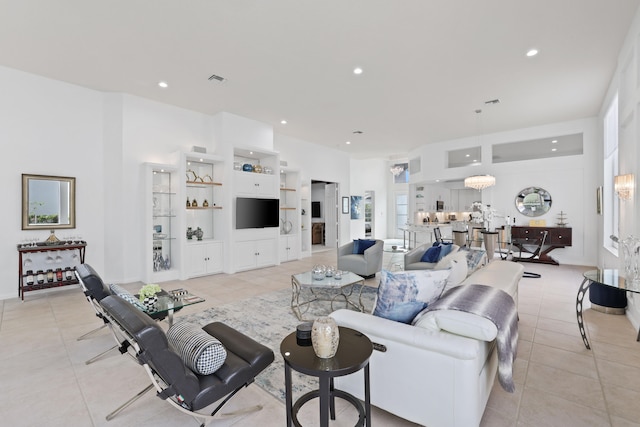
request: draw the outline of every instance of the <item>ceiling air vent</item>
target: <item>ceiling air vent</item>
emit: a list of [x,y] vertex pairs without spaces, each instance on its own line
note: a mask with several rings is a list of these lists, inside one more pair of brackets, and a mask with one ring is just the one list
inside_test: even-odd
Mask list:
[[207,79],[210,81],[214,81],[223,82],[227,80],[225,78],[218,75],[213,74]]

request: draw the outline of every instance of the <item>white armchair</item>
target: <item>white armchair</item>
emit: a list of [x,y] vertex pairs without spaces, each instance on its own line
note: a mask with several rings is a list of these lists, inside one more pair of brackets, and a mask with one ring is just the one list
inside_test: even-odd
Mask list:
[[374,276],[378,272],[382,270],[383,252],[384,241],[377,239],[375,244],[364,251],[364,254],[353,254],[353,247],[354,243],[350,242],[338,248],[337,259],[337,269],[345,271],[349,271],[366,278]]
[[[433,246],[430,244],[424,244],[408,252],[404,256],[404,270],[414,270],[433,269],[437,263],[422,262],[421,259],[427,250]],[[455,253],[461,248],[457,245],[453,243],[452,248],[450,253]]]

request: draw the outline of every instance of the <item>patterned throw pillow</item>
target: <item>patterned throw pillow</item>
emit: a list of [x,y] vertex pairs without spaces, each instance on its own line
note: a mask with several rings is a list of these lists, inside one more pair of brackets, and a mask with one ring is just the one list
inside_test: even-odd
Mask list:
[[167,338],[169,343],[187,366],[196,373],[203,375],[208,375],[213,373],[219,369],[225,361],[227,356],[226,350],[220,341],[207,333],[199,327],[185,322],[179,322],[170,327],[167,332]]
[[382,270],[380,283],[378,289],[376,304],[373,313],[374,315],[388,319],[405,323],[410,323],[417,313],[439,298],[445,286],[450,270],[417,270],[394,272]]
[[474,272],[482,263],[486,262],[486,250],[479,248],[466,248],[465,251],[467,259],[468,269],[468,275]]
[[138,298],[137,298],[126,290],[118,285],[114,284],[110,284],[109,288],[112,293],[119,296],[126,301],[130,303],[142,311],[147,311],[145,306],[140,302]]

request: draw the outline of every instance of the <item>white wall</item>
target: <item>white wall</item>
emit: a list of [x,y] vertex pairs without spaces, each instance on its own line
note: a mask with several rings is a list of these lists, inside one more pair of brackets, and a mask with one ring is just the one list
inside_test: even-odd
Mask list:
[[[286,161],[288,167],[300,170],[301,174],[301,182],[310,184],[311,180],[334,182],[339,184],[340,197],[350,195],[349,155],[342,151],[319,146],[302,140],[276,133],[274,137],[274,148],[281,153],[281,161]],[[350,223],[349,216],[340,214],[340,229],[339,244],[343,244],[350,240]]]
[[[638,237],[640,233],[640,186],[638,186],[640,158],[640,149],[638,149],[638,141],[640,121],[640,93],[638,89],[640,85],[640,9],[636,15],[618,58],[618,64],[602,106],[599,118],[599,124],[603,122],[604,115],[616,93],[619,95],[619,174],[634,173],[636,183],[635,192],[631,200],[620,202],[619,237],[623,239],[631,235]],[[621,249],[617,257],[602,246],[603,235],[603,217],[598,217],[598,226],[600,238],[597,243],[599,266],[607,268],[618,268],[623,271],[624,258]],[[636,329],[640,328],[640,294],[627,292],[628,304],[626,314]],[[599,147],[598,172],[599,185],[603,184],[603,147],[601,143]]]
[[[550,254],[562,264],[595,265],[597,258],[597,217],[595,209],[595,193],[598,180],[595,173],[601,141],[597,118],[585,119],[499,133],[484,135],[481,140],[477,138],[467,138],[423,146],[409,154],[410,159],[420,155],[422,163],[421,173],[411,176],[412,183],[429,183],[439,179],[443,180],[462,179],[470,175],[489,174],[496,176],[496,185],[482,191],[482,199],[485,204],[490,204],[501,215],[516,217],[516,225],[528,225],[530,218],[522,215],[516,210],[514,201],[518,191],[531,186],[542,187],[550,193],[553,201],[550,211],[537,219],[544,219],[549,226],[555,225],[560,210],[566,213],[568,226],[572,228],[573,241],[571,247],[555,250]],[[492,164],[491,145],[495,144],[551,137],[583,132],[583,155]],[[480,145],[482,149],[482,165],[456,168],[445,168],[446,151]]]
[[76,230],[58,230],[57,236],[73,233],[81,236],[88,241],[87,258],[102,268],[104,252],[103,237],[104,233],[103,164],[102,93],[6,68],[0,67],[0,142],[2,149],[0,168],[3,184],[0,189],[0,198],[4,204],[2,216],[3,227],[0,263],[0,299],[17,297],[18,281],[17,274],[18,254],[15,245],[27,237],[37,237],[44,241],[50,235],[48,230],[21,230],[21,173],[76,177]]

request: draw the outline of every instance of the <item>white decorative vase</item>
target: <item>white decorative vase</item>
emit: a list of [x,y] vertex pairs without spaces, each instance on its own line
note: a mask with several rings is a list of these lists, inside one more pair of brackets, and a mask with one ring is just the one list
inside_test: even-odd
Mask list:
[[312,345],[315,353],[319,358],[331,358],[336,354],[339,343],[339,330],[338,326],[333,318],[327,316],[316,319],[313,323],[311,334]]
[[153,309],[158,300],[157,295],[153,294],[155,295],[149,297],[145,297],[142,302],[145,307],[147,307],[147,309]]

